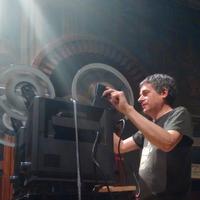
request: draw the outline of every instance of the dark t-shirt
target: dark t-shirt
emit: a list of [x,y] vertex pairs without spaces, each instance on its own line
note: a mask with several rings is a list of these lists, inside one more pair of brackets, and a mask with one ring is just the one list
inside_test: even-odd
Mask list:
[[192,135],[192,125],[190,115],[187,110],[183,107],[178,107],[159,118],[155,123],[166,130],[175,130],[182,134],[183,136],[182,140],[178,143],[174,149],[169,152],[165,152],[159,149],[148,141],[143,136],[139,131],[133,137],[134,140],[142,149],[139,171],[139,175],[140,193],[141,199],[145,199],[147,197],[155,196],[155,199],[163,199],[168,195],[172,200],[172,197],[179,198],[187,196],[190,189],[191,175],[191,157]]

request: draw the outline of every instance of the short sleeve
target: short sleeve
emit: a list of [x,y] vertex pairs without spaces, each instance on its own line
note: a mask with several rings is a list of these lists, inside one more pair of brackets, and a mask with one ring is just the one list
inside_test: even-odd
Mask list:
[[164,127],[167,130],[175,130],[184,135],[190,137],[188,138],[192,139],[192,130],[193,132],[191,117],[189,113],[186,108],[182,107],[178,107],[175,112],[173,112],[171,116],[169,116],[168,120],[165,122]]
[[142,132],[138,131],[133,135],[133,139],[137,145],[141,148],[143,148],[144,138],[144,136],[140,133]]

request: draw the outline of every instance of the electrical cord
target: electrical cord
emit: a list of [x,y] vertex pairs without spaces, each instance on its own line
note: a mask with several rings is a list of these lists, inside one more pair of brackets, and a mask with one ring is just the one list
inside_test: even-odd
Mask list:
[[77,175],[77,182],[78,196],[78,200],[81,200],[81,179],[80,164],[79,146],[78,128],[77,115],[77,107],[76,102],[75,100],[71,98],[72,103],[73,101],[74,115],[74,120],[75,128],[76,148],[76,159]]
[[141,191],[138,179],[137,178],[135,172],[133,172],[133,175],[135,179],[137,185],[138,191],[135,195],[136,200],[139,200],[140,199]]
[[[125,119],[121,118],[123,119],[120,119],[117,123],[117,132],[119,133],[120,131],[118,146],[118,155],[120,163],[122,163],[122,157],[120,149],[122,138],[123,132],[124,134],[125,123]],[[124,175],[125,175],[125,180],[126,182],[127,178],[124,167],[122,167]],[[122,122],[122,127],[121,125]]]
[[[118,123],[118,124],[122,122],[122,126],[120,129],[118,126],[118,132],[122,133],[119,135],[118,150],[118,154],[120,162],[121,164],[122,162],[122,158],[120,148],[121,143],[122,139],[122,136],[124,132],[125,124],[126,123],[125,118],[124,120],[123,118],[119,120]],[[135,180],[138,190],[137,194],[135,194],[136,200],[140,200],[139,199],[141,192],[139,182],[134,171],[133,172],[133,176]],[[124,167],[123,170],[125,175],[126,174],[125,171]],[[127,180],[127,177],[126,178]]]
[[95,158],[96,152],[96,148],[99,137],[99,131],[97,131],[97,132],[94,143],[92,147],[92,160],[95,165],[99,168],[100,168],[101,170],[100,165]]
[[93,162],[100,171],[102,175],[104,178],[105,183],[107,190],[110,195],[111,199],[114,200],[112,193],[110,190],[106,177],[103,171],[100,166],[99,162],[97,161],[95,157],[96,155],[96,150],[97,144],[99,137],[100,133],[98,130],[97,132],[94,143],[93,142],[92,151],[91,157],[92,155],[92,160]]
[[[21,85],[21,94],[24,99],[24,103],[27,109],[28,111],[28,109],[32,103],[32,101],[36,95],[34,88],[32,85],[26,82],[22,82]],[[11,118],[11,124],[14,130],[14,133],[17,134],[19,129],[23,126],[23,123],[21,121],[11,117],[10,120]]]
[[22,84],[21,89],[21,94],[24,99],[24,103],[27,109],[29,108],[33,100],[36,95],[36,92],[34,86],[29,83],[25,82],[20,83]]

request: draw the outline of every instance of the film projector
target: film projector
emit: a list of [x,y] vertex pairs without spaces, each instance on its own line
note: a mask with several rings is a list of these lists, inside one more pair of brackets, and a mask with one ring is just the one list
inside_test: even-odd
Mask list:
[[[2,68],[0,76],[0,116],[1,114],[0,122],[0,142],[2,149],[2,175],[0,180],[1,194],[1,199],[12,199],[12,186],[10,183],[10,176],[12,176],[14,171],[14,165],[15,159],[14,152],[17,146],[15,140],[17,133],[18,129],[26,124],[27,118],[27,113],[28,103],[30,103],[32,98],[37,95],[42,96],[53,98],[55,95],[54,89],[51,83],[48,78],[41,72],[30,67],[24,66],[14,66],[10,65],[12,66]],[[26,94],[24,93],[26,90]]]
[[[6,132],[8,130],[16,135],[16,143],[15,168],[13,178],[16,195],[24,195],[27,191],[35,193],[41,193],[41,182],[46,181],[55,183],[60,182],[75,183],[77,180],[77,173],[80,169],[82,183],[94,184],[98,183],[102,184],[115,183],[114,164],[114,158],[112,142],[112,133],[116,123],[122,116],[100,96],[98,96],[98,84],[110,86],[119,90],[123,90],[130,104],[134,105],[134,98],[131,87],[125,77],[119,71],[108,65],[100,63],[93,63],[82,67],[78,70],[73,79],[71,93],[68,97],[59,98],[55,96],[54,88],[49,78],[40,71],[34,68],[22,66],[11,66],[0,74],[0,107],[2,110],[1,130]],[[56,191],[56,185],[53,189]]]

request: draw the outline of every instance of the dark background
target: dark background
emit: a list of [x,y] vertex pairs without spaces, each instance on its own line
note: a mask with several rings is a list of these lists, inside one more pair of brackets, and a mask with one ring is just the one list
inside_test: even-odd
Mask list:
[[[123,0],[46,0],[24,1],[2,0],[0,7],[0,71],[12,64],[17,65],[34,65],[48,75],[54,86],[58,97],[70,96],[71,92],[71,83],[76,72],[83,66],[90,63],[99,62],[107,64],[117,69],[126,77],[133,89],[135,100],[137,100],[138,95],[138,91],[137,87],[140,81],[147,75],[154,73],[166,73],[173,76],[177,80],[178,90],[178,97],[176,105],[182,105],[187,107],[191,113],[194,125],[195,147],[193,162],[200,163],[198,150],[200,133],[200,39],[200,2],[196,0]],[[135,105],[139,111],[140,109],[136,101],[135,101]],[[132,133],[127,133],[127,136]]]

